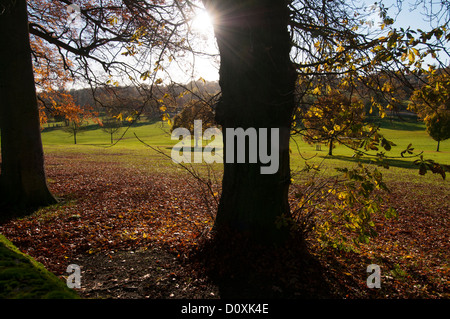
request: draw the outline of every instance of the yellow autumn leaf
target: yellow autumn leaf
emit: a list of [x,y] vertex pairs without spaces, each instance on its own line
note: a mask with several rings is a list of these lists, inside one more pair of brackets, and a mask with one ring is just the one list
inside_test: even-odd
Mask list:
[[415,59],[414,51],[410,50],[409,49],[408,58],[410,63],[413,63]]
[[314,94],[320,94],[321,92],[320,87],[316,87],[313,91]]

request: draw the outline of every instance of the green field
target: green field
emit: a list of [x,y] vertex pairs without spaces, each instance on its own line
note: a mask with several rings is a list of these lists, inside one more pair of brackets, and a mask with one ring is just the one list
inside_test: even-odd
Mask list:
[[[115,144],[111,146],[109,134],[101,130],[98,125],[91,125],[83,132],[77,135],[77,144],[74,146],[73,137],[61,129],[50,128],[43,130],[42,135],[45,153],[57,153],[61,152],[70,153],[96,154],[100,153],[106,156],[115,156],[116,161],[126,161],[133,165],[147,165],[149,157],[157,159],[157,163],[152,164],[150,169],[159,168],[176,168],[170,160],[162,156],[141,142],[142,141],[170,155],[171,148],[178,142],[170,139],[170,126],[162,121],[154,123],[139,123],[130,127],[124,127],[114,135]],[[381,133],[397,145],[385,154],[393,158],[388,160],[391,169],[385,171],[386,179],[410,176],[414,179],[418,177],[417,168],[413,163],[416,158],[401,158],[400,153],[406,148],[408,144],[412,143],[416,154],[423,152],[424,157],[442,164],[450,164],[450,140],[441,142],[440,152],[436,152],[437,143],[426,133],[424,124],[415,122],[406,122],[383,120],[381,124]],[[339,144],[333,151],[333,156],[328,156],[328,149],[327,145],[322,145],[321,150],[317,151],[315,146],[306,143],[298,136],[291,139],[291,169],[295,172],[303,168],[306,161],[311,164],[321,164],[322,170],[325,174],[332,174],[335,167],[343,167],[356,162],[353,150]],[[434,181],[441,178],[427,173],[426,178],[421,178],[422,181]],[[219,170],[222,165],[215,165]],[[210,142],[204,140],[204,145]],[[370,156],[365,161],[370,162]]]

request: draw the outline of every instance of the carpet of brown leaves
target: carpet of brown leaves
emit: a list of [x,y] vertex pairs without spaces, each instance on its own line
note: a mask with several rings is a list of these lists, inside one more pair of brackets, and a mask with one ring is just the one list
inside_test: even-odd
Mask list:
[[[212,249],[202,246],[214,222],[210,209],[190,176],[181,172],[153,169],[127,164],[125,153],[122,160],[102,154],[75,154],[65,153],[47,155],[47,173],[51,190],[62,202],[40,210],[30,217],[10,221],[0,225],[0,232],[24,252],[29,254],[59,276],[67,276],[66,267],[74,263],[82,267],[82,282],[81,295],[90,298],[217,298],[234,295],[223,283],[226,277],[232,282],[233,271],[245,265],[237,263],[219,276],[215,276],[226,263],[233,264],[233,259],[214,260]],[[260,274],[246,282],[254,287],[247,296],[257,291],[262,278],[267,278],[266,287],[274,296],[294,298],[300,297],[339,298],[450,298],[450,279],[449,252],[450,201],[448,182],[424,187],[400,181],[390,187],[394,190],[388,202],[399,210],[398,220],[376,219],[379,236],[355,253],[321,249],[312,243],[307,252],[297,252],[293,249],[277,252],[257,261],[253,255],[249,260],[255,261],[249,269]],[[381,289],[369,289],[366,284],[367,274],[366,267],[370,264],[378,264],[381,268]],[[197,257],[203,253],[209,255],[206,259]],[[236,276],[235,280],[242,282],[242,277]]]

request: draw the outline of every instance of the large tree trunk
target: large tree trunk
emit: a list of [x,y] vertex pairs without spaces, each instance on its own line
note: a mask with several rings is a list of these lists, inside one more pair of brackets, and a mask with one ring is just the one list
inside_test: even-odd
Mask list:
[[48,190],[44,168],[44,159],[41,139],[39,118],[29,39],[26,0],[15,0],[4,13],[0,15],[0,113],[1,147],[2,159],[0,181],[0,201],[2,205],[25,207],[36,207],[56,203],[55,199]]
[[[224,146],[227,142],[227,128],[269,128],[279,128],[278,148],[279,168],[275,174],[261,174],[261,166],[267,166],[260,162],[253,164],[248,162],[248,155],[245,163],[232,163],[225,161],[221,196],[215,226],[218,232],[236,231],[245,234],[258,241],[274,242],[284,238],[287,234],[287,230],[277,227],[277,219],[282,216],[289,216],[288,191],[290,183],[289,143],[292,114],[294,107],[294,89],[296,78],[296,73],[290,59],[291,42],[288,30],[289,11],[286,1],[260,0],[211,0],[204,3],[215,19],[215,33],[220,53],[221,64],[220,69],[220,83],[222,95],[216,109],[216,121],[222,125]],[[247,142],[246,149],[247,156],[249,148]]]

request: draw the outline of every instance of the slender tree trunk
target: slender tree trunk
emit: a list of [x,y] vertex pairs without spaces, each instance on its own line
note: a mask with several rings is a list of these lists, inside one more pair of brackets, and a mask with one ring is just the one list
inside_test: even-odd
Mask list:
[[0,17],[0,113],[1,147],[2,158],[0,182],[0,203],[10,205],[22,207],[47,205],[57,202],[47,188],[44,166],[44,159],[40,131],[39,117],[32,64],[28,28],[26,1],[22,0],[11,1],[11,5]]
[[[293,93],[297,76],[290,59],[291,42],[287,27],[289,16],[287,1],[259,0],[209,0],[204,2],[215,18],[215,33],[219,48],[221,61],[220,72],[220,83],[222,95],[216,109],[216,121],[222,125],[224,146],[227,142],[227,128],[256,128],[279,128],[278,148],[279,168],[275,174],[261,174],[261,162],[248,164],[248,155],[245,163],[235,163],[225,162],[221,196],[215,226],[218,232],[236,231],[250,236],[258,241],[274,242],[283,239],[288,233],[276,225],[278,218],[284,215],[289,217],[288,191],[290,183],[289,143],[292,114],[295,106]],[[250,146],[246,142],[246,155]]]
[[440,148],[440,140],[438,140],[437,148],[437,152],[439,152]]
[[329,150],[328,155],[330,156],[334,155],[332,154],[333,152],[333,140],[331,137],[329,144]]

